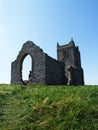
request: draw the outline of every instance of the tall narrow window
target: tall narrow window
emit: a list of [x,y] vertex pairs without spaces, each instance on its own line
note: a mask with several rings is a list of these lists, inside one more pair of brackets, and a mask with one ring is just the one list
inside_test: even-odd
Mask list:
[[22,80],[24,81],[28,81],[29,79],[30,71],[32,71],[32,60],[30,55],[27,55],[24,60],[22,66]]

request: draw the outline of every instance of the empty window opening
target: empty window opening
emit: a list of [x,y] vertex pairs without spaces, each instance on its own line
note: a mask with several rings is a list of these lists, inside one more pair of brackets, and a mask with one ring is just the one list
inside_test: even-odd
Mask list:
[[30,74],[32,70],[32,60],[30,55],[27,55],[24,60],[22,66],[22,79],[25,85],[26,84],[27,84],[30,78]]

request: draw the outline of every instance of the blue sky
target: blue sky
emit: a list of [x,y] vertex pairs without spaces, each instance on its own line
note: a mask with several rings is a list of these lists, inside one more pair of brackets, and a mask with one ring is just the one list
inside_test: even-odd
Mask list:
[[[76,45],[78,45],[81,53],[81,60],[84,71],[85,84],[92,84],[90,85],[97,84],[98,86],[98,53],[97,55],[98,47],[98,0],[0,0],[0,83],[10,83],[11,73],[11,62],[15,60],[23,44],[24,43],[29,40],[33,41],[36,44],[41,47],[44,51],[45,52],[52,57],[56,58],[57,57],[56,52],[56,45],[58,41],[61,45],[66,44],[70,41],[72,37]],[[26,69],[31,66],[30,65],[29,63],[31,59],[28,58],[24,61],[24,65]],[[24,72],[24,75],[26,75],[26,72]]]

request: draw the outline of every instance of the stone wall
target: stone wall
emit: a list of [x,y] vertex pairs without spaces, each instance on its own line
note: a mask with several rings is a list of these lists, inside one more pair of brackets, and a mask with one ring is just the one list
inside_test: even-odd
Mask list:
[[83,69],[82,68],[78,68],[70,66],[69,65],[68,72],[68,83],[66,84],[71,85],[84,85],[83,71]]
[[31,72],[30,79],[29,83],[33,84],[38,83],[42,84],[44,83],[45,85],[45,53],[41,50],[43,49],[41,49],[32,42],[30,41],[29,41],[25,43],[22,48],[20,52],[19,53],[19,54],[14,62],[12,62],[11,67],[11,83],[18,84],[24,84],[24,82],[22,78],[22,72],[23,62],[26,56],[29,55],[31,56],[32,62],[32,68]]
[[[32,84],[65,84],[66,80],[65,81],[64,70],[64,64],[52,58],[43,52],[42,49],[41,49],[32,42],[30,41],[29,41],[25,43],[22,48],[20,52],[19,53],[19,54],[14,62],[12,62],[11,67],[11,83],[18,84],[29,84],[27,83]],[[29,81],[23,81],[22,77],[22,73],[23,63],[24,60],[27,55],[30,55],[32,60],[32,70],[30,70],[30,79],[27,80]]]
[[45,69],[46,76],[45,81],[46,79],[46,84],[66,84],[65,72],[64,69],[64,64],[54,59],[47,55],[45,55],[45,67],[46,71]]

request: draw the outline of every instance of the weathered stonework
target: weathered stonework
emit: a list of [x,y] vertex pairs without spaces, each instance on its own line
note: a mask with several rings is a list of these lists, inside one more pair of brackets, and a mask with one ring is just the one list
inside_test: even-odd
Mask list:
[[79,49],[77,45],[76,47],[75,44],[73,40],[71,40],[68,44],[61,46],[60,46],[58,42],[57,47],[57,56],[58,60],[65,64],[65,75],[67,79],[67,84],[70,85],[84,85],[84,81],[83,70],[81,66],[81,62]]
[[11,76],[11,83],[18,84],[24,84],[29,83],[24,81],[23,82],[22,75],[22,68],[23,62],[26,56],[29,55],[31,56],[32,62],[32,70],[30,71],[30,75],[29,84],[64,84],[64,82],[63,78],[64,74],[63,70],[64,66],[63,63],[52,58],[43,52],[42,49],[41,49],[32,42],[30,41],[29,41],[25,43],[22,48],[18,55],[16,60],[13,63],[12,61]]
[[[11,64],[11,83],[14,84],[60,84],[77,85],[82,85],[84,84],[83,71],[81,67],[80,57],[80,53],[77,46],[76,48],[73,41],[72,41],[67,45],[63,46],[57,45],[57,50],[58,60],[56,60],[49,56],[45,53],[43,51],[40,47],[36,46],[33,42],[29,41],[25,42],[27,43],[24,43],[22,48],[18,55],[16,60]],[[22,76],[23,61],[27,55],[30,55],[32,60],[32,68],[30,72],[28,81],[23,81]]]
[[47,55],[44,56],[46,56],[45,59],[45,70],[46,68],[45,73],[45,78],[46,84],[65,84],[66,80],[64,69],[64,63],[60,63],[62,62],[56,60],[52,58]]
[[32,68],[30,76],[31,77],[30,79],[30,83],[38,83],[45,84],[45,55],[42,50],[43,49],[41,49],[32,42],[30,41],[29,41],[25,43],[22,48],[18,55],[16,60],[13,63],[12,61],[11,77],[11,83],[20,84],[24,84],[24,81],[22,79],[22,68],[23,62],[26,56],[29,55],[31,56],[32,62]]

